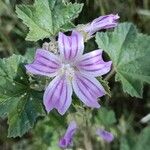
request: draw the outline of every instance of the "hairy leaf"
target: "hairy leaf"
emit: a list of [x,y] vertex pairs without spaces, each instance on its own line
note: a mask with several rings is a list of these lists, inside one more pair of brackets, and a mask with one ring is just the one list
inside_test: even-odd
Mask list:
[[104,49],[104,50],[110,57],[113,62],[113,66],[116,72],[116,79],[117,81],[121,81],[123,88],[124,92],[126,92],[132,96],[141,97],[142,97],[143,87],[143,83],[145,82],[150,83],[150,61],[149,57],[150,53],[150,47],[149,45],[150,41],[150,37],[146,35],[140,34],[138,33],[136,28],[133,24],[127,23],[121,23],[123,24],[119,24],[117,28],[112,32],[101,33],[97,33],[96,37],[96,41],[99,47],[100,48]]
[[27,75],[26,74],[24,66],[25,61],[23,57],[14,55],[9,58],[0,60],[0,117],[4,117],[8,116],[8,125],[9,123],[8,136],[11,137],[21,136],[25,133],[31,128],[32,128],[38,116],[44,114],[42,103],[42,93],[34,90],[30,88],[30,83]]
[[35,0],[35,2],[33,6],[23,5],[18,5],[16,8],[16,14],[17,12],[19,18],[23,20],[24,24],[26,24],[29,28],[29,32],[26,38],[26,40],[33,41],[37,41],[37,40],[52,36],[55,36],[60,30],[64,31],[69,30],[73,27],[73,23],[72,25],[71,21],[76,18],[81,11],[83,5],[81,4],[73,3],[75,4],[69,3],[63,3],[62,0]]

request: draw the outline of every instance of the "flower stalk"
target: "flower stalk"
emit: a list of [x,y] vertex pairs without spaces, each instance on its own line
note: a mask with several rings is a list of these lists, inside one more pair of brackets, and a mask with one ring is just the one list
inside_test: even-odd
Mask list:
[[84,142],[85,150],[93,150],[93,148],[91,138],[89,131],[89,130],[88,126],[84,131]]
[[112,78],[115,73],[116,72],[114,68],[112,68],[112,69],[107,75],[107,76],[103,79],[107,81],[110,80],[111,76]]

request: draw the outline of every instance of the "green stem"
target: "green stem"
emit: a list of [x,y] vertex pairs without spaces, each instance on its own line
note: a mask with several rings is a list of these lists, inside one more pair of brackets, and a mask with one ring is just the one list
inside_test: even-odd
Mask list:
[[109,74],[104,78],[104,80],[108,80],[106,81],[110,80],[110,79],[115,73],[115,69],[113,68]]
[[85,123],[84,121],[85,125],[84,130],[83,129],[84,140],[84,144],[85,150],[93,150],[93,148],[91,138],[91,131],[90,133],[91,128],[90,125],[91,127],[89,120],[89,111],[85,110],[85,113],[83,119],[86,118]]
[[91,139],[89,132],[89,129],[87,127],[86,130],[84,132],[84,142],[85,150],[93,150]]

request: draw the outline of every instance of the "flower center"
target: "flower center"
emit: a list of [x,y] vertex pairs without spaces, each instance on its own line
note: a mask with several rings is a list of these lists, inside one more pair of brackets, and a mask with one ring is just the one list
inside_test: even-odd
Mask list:
[[61,73],[67,75],[65,76],[71,80],[73,78],[74,74],[75,71],[74,66],[73,66],[70,64],[62,64],[61,71]]

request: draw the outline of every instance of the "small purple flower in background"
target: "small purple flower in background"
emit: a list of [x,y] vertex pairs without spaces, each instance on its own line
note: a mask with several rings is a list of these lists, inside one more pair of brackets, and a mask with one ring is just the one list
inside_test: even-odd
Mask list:
[[82,102],[87,106],[94,108],[99,108],[100,106],[97,99],[105,95],[105,91],[103,87],[95,77],[103,75],[110,71],[112,62],[104,62],[102,56],[102,50],[97,50],[90,52],[86,54],[83,54],[84,47],[84,43],[83,36],[79,32],[73,31],[71,36],[67,36],[63,33],[59,33],[58,42],[59,50],[60,54],[56,55],[48,51],[42,49],[38,49],[36,53],[35,59],[33,63],[26,66],[27,71],[33,74],[46,76],[51,77],[55,77],[50,83],[46,89],[44,95],[44,104],[47,112],[50,112],[55,107],[62,116],[65,113],[71,104],[72,98],[72,94],[73,90]]
[[115,15],[111,14],[110,15],[102,16],[99,17],[95,19],[90,23],[85,26],[83,30],[86,32],[89,32],[87,33],[91,36],[96,32],[100,30],[105,29],[116,27],[118,23],[117,22],[117,21],[119,18],[118,14]]
[[113,141],[114,139],[114,138],[113,134],[105,130],[101,129],[97,129],[96,134],[99,136],[105,141],[109,143]]
[[64,148],[66,148],[73,145],[73,137],[77,129],[77,126],[75,121],[74,121],[70,122],[70,123],[66,132],[64,136],[60,139],[59,143],[59,147]]

